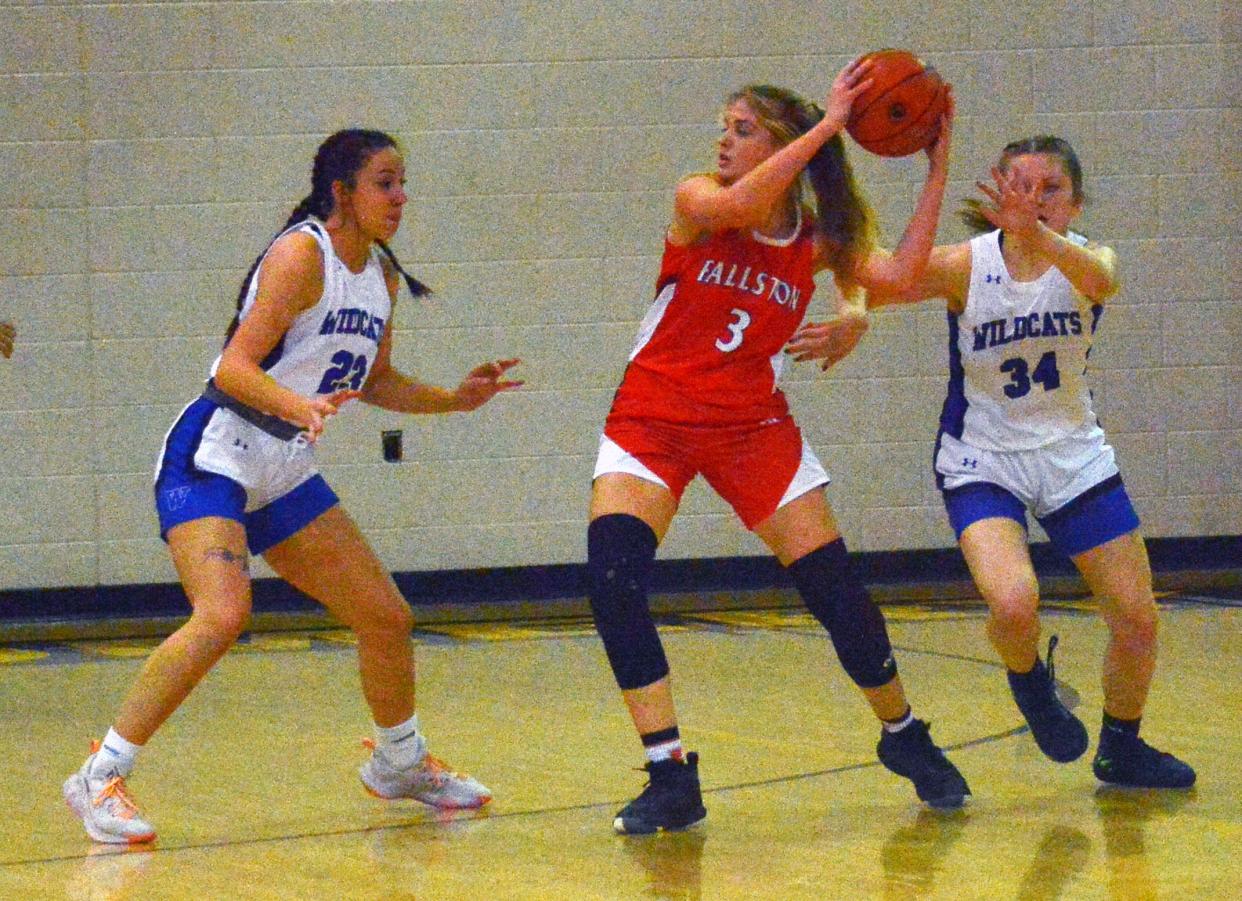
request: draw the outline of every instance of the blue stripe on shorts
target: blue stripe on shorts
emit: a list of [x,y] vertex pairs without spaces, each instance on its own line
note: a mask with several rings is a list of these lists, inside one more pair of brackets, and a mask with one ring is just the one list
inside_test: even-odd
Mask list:
[[299,531],[340,500],[320,474],[316,474],[289,492],[257,510],[246,513],[247,494],[243,486],[228,477],[196,468],[194,458],[207,422],[219,406],[201,397],[188,407],[169,433],[154,490],[161,538],[166,541],[169,530],[182,523],[213,516],[235,520],[245,527],[250,553],[259,555]]
[[1001,517],[1015,520],[1027,531],[1026,511],[1023,503],[1013,494],[995,483],[985,482],[974,482],[941,492],[952,528],[959,541],[963,532],[973,523],[986,518]]
[[1069,557],[1074,557],[1138,528],[1140,522],[1127,493],[1120,475],[1114,475],[1089,489],[1039,521],[1055,545]]

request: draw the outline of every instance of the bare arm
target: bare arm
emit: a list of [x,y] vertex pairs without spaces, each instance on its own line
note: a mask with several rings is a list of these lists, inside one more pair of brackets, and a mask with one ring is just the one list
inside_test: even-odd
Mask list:
[[1091,242],[1083,246],[1051,230],[1044,223],[1038,223],[1038,233],[1033,244],[1040,253],[1062,272],[1076,290],[1092,302],[1101,303],[1115,294],[1120,289],[1116,252],[1110,247]]
[[966,296],[968,292],[971,267],[971,253],[969,241],[957,244],[937,246],[932,249],[926,266],[921,276],[905,290],[896,292],[873,292],[868,294],[866,302],[869,309],[890,305],[915,303],[934,298],[945,298],[949,312],[960,313],[965,309]]
[[928,148],[929,170],[914,213],[893,253],[877,248],[858,264],[851,278],[870,292],[898,294],[914,285],[921,276],[934,242],[947,178],[949,150],[955,106],[951,90],[937,140]]
[[262,369],[260,365],[285,334],[297,316],[317,302],[323,291],[323,269],[321,248],[311,235],[295,232],[282,237],[271,247],[254,277],[259,279],[255,302],[224,350],[213,380],[219,388],[242,403],[290,422],[304,429],[311,440],[317,438],[326,420],[343,403],[358,396],[358,392],[344,391],[325,397],[306,397],[282,385]]
[[11,357],[16,330],[14,326],[8,322],[0,322],[0,354],[6,358]]
[[679,183],[675,194],[673,223],[669,230],[670,241],[685,246],[704,234],[731,229],[751,227],[760,224],[774,205],[780,202],[793,183],[822,146],[843,128],[854,98],[871,84],[866,78],[871,66],[870,61],[860,63],[856,60],[842,69],[834,80],[825,117],[806,132],[775,152],[736,181],[726,186],[707,175],[692,176]]

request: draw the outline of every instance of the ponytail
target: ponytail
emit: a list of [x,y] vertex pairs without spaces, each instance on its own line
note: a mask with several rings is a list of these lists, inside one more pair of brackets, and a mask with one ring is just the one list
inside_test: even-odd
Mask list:
[[384,241],[377,241],[378,245],[397,272],[403,277],[412,296],[416,297],[423,297],[432,294],[431,290],[428,286],[412,276],[401,266],[394,253]]
[[[858,261],[866,258],[876,243],[875,215],[859,186],[847,157],[843,140],[838,133],[821,147],[806,166],[804,175],[814,194],[815,231],[827,244],[829,266],[847,288],[854,282],[851,275]],[[804,134],[824,118],[825,110],[788,90],[770,85],[748,85],[728,98],[728,104],[742,99],[754,111],[763,126],[783,145]]]

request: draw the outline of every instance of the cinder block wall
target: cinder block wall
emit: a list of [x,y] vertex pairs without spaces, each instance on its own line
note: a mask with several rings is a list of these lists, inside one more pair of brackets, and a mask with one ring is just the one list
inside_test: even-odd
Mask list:
[[[395,361],[425,379],[451,385],[476,361],[518,355],[529,386],[469,416],[406,418],[358,407],[334,421],[321,450],[322,468],[393,570],[422,570],[581,562],[589,479],[602,420],[652,290],[673,185],[680,175],[711,166],[721,98],[745,81],[773,81],[822,98],[836,70],[856,53],[886,45],[914,48],[954,83],[960,108],[948,209],[954,209],[1009,139],[1052,130],[1076,144],[1087,172],[1087,232],[1119,249],[1127,284],[1106,315],[1093,360],[1097,405],[1151,536],[1242,534],[1242,290],[1239,286],[1239,12],[1218,0],[1057,2],[850,3],[731,0],[680,2],[284,2],[4,3],[0,17],[0,315],[20,329],[15,357],[0,363],[0,589],[173,581],[174,574],[155,532],[150,471],[165,429],[197,391],[220,345],[241,276],[307,188],[312,151],[329,131],[358,124],[390,131],[405,144],[412,200],[395,249],[437,292],[430,302],[400,301]],[[882,313],[856,355],[826,378],[805,366],[787,383],[798,417],[835,480],[830,495],[852,547],[864,551],[940,547],[953,543],[930,474],[931,447],[946,374],[943,306]],[[670,558],[764,553],[704,485],[694,486],[661,554]],[[885,162],[855,149],[852,157],[893,242],[900,233],[925,169],[922,158]],[[379,431],[404,428],[407,463],[381,463]],[[947,214],[941,240],[965,237]]]

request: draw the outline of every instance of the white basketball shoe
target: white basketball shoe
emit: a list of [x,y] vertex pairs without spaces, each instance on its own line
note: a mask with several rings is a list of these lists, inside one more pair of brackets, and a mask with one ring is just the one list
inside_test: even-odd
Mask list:
[[82,821],[86,832],[93,841],[111,844],[136,844],[154,841],[156,837],[155,829],[139,815],[137,805],[129,794],[123,777],[115,771],[100,775],[92,775],[91,768],[101,745],[95,740],[91,746],[91,753],[79,771],[69,777],[63,784],[63,795],[68,806]]
[[406,769],[398,769],[387,760],[371,740],[364,740],[363,744],[372,749],[372,755],[360,768],[360,776],[366,790],[374,796],[383,799],[411,798],[440,809],[466,809],[482,807],[492,799],[491,791],[469,775],[452,771],[449,766],[428,752],[418,764]]

